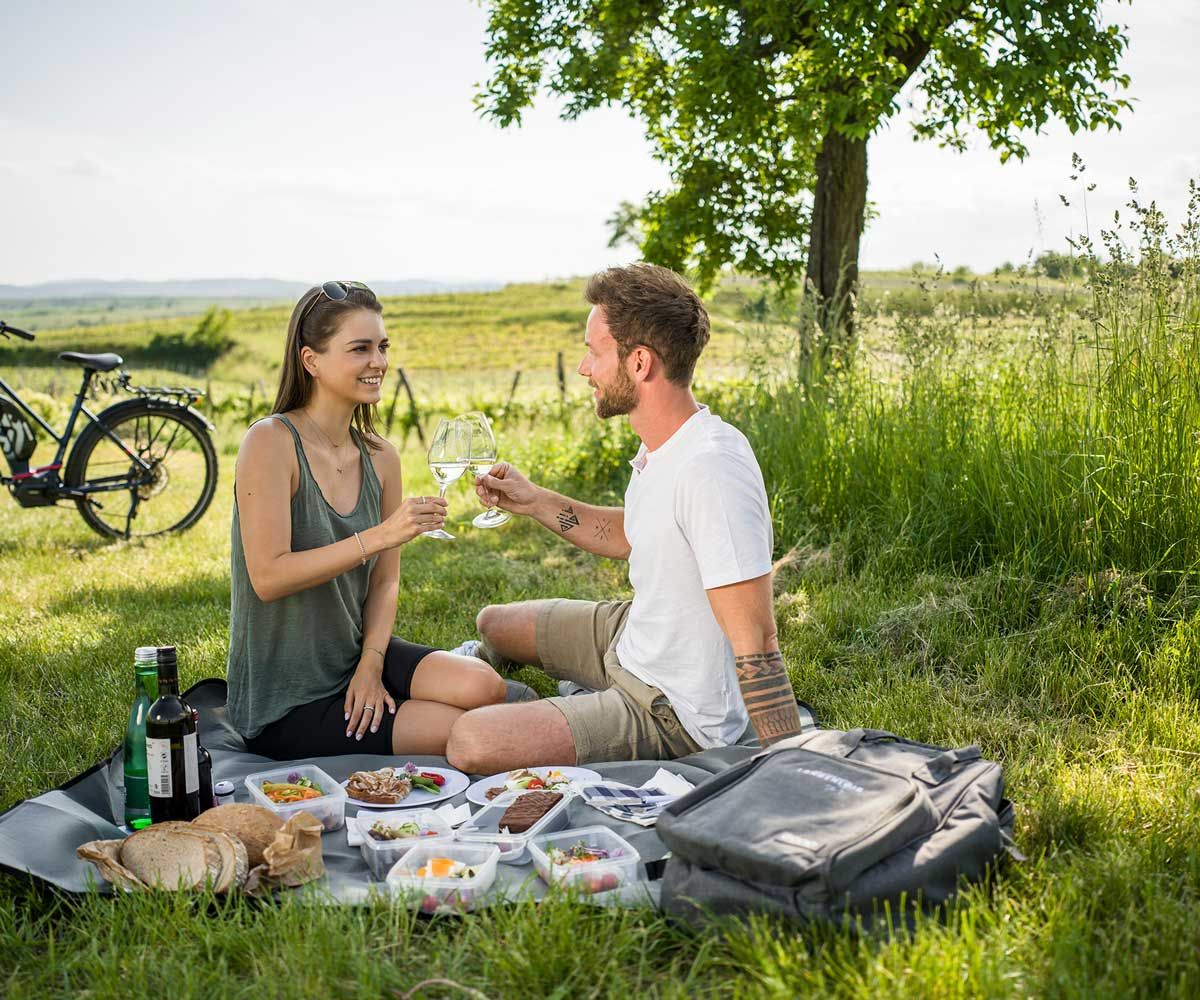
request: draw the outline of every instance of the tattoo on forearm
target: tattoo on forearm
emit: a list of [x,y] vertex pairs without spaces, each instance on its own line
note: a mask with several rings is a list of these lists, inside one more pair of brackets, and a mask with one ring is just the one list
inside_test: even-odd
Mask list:
[[561,532],[565,533],[575,527],[579,526],[581,522],[579,518],[575,513],[572,506],[567,506],[558,512],[557,519]]
[[612,527],[610,522],[606,519],[600,519],[596,524],[594,530],[594,539],[603,542],[607,541],[611,538],[612,532]]
[[735,665],[740,689],[751,721],[762,745],[766,746],[801,732],[801,722],[794,694],[781,653],[777,651],[757,653],[735,657]]

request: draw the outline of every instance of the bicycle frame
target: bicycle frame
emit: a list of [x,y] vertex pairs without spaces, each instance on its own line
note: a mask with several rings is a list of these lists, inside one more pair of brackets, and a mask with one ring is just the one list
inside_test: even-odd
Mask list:
[[[25,481],[45,473],[55,473],[55,487],[58,487],[57,474],[60,469],[80,414],[101,428],[102,432],[136,464],[146,476],[151,473],[151,466],[130,450],[121,439],[100,422],[98,418],[84,403],[93,372],[86,369],[81,386],[76,397],[65,429],[61,435],[23,401],[15,390],[4,379],[0,377],[0,391],[58,443],[53,462],[30,471],[6,476],[0,473],[0,485]],[[129,489],[132,485],[129,475],[102,478],[62,491],[64,498]]]

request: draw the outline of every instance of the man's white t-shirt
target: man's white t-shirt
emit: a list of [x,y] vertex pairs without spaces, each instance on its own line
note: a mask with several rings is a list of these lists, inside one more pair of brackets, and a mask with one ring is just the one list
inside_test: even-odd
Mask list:
[[716,621],[705,591],[761,576],[771,571],[773,535],[763,478],[750,444],[741,432],[702,407],[654,452],[642,445],[631,464],[634,470],[625,495],[624,531],[630,544],[629,577],[634,594],[628,618],[615,650],[620,664],[637,678],[664,691],[685,730],[704,748],[735,744],[749,722],[737,682],[732,648]]

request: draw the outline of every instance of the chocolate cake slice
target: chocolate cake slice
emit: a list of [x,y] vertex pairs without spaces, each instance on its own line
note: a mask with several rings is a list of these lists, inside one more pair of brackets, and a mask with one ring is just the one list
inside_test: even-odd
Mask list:
[[527,831],[563,798],[562,792],[532,791],[521,794],[505,811],[500,818],[497,829],[511,833],[523,833]]

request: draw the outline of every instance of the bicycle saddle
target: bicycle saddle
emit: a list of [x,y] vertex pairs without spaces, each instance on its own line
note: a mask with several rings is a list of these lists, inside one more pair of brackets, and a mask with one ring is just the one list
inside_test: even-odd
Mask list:
[[63,352],[58,355],[59,360],[77,363],[87,369],[100,372],[108,372],[122,365],[124,361],[122,357],[114,353],[90,354],[71,352]]

